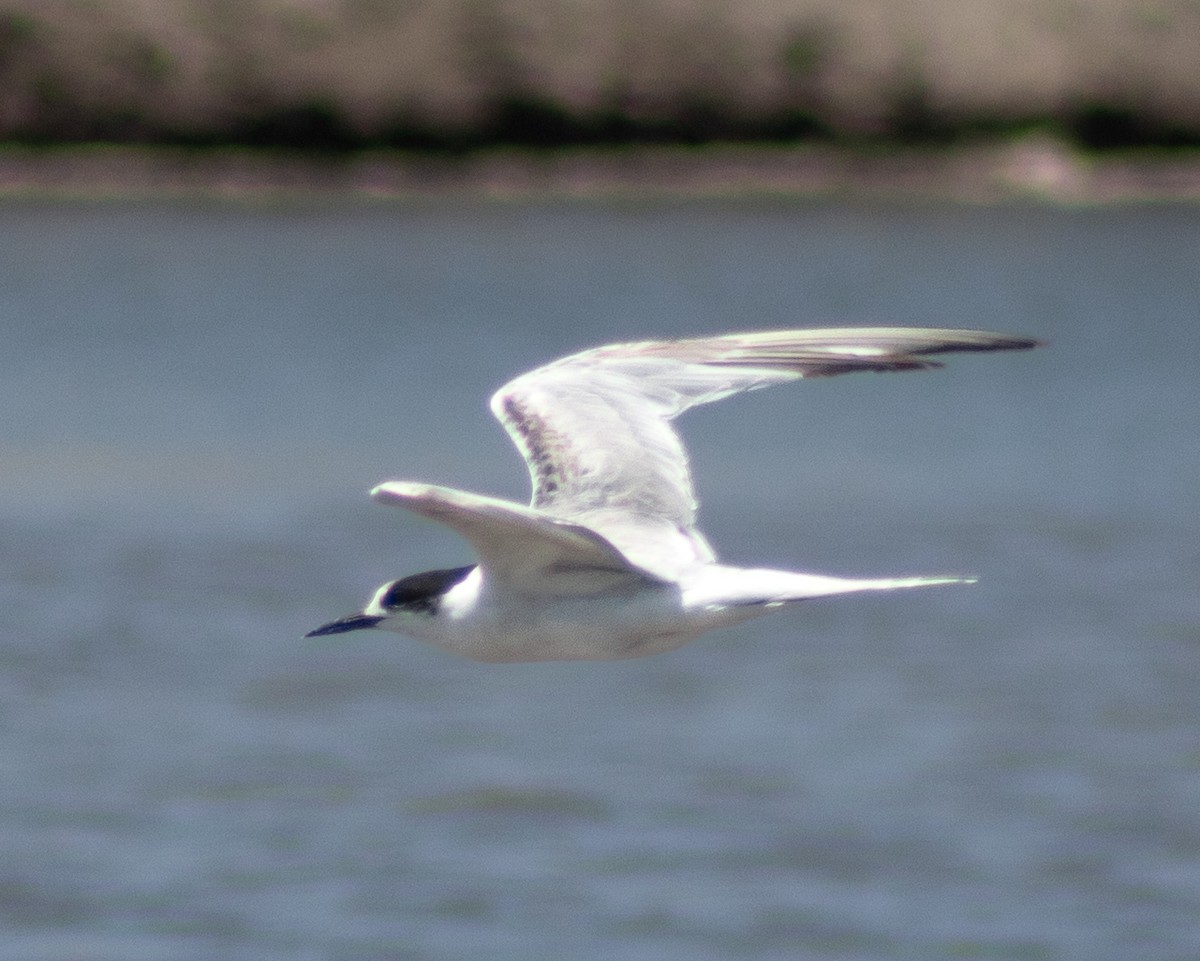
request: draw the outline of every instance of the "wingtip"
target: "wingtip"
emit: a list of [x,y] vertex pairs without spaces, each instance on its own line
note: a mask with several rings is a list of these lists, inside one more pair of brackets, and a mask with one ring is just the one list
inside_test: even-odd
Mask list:
[[373,499],[382,501],[397,500],[407,500],[428,492],[430,485],[401,481],[385,481],[372,488],[368,495]]
[[1018,335],[1000,335],[1003,339],[998,342],[995,349],[1004,350],[1027,350],[1047,346],[1048,342],[1042,339]]
[[1046,346],[1047,342],[1041,339],[1023,335],[992,331],[979,331],[968,329],[931,329],[930,334],[944,334],[946,338],[945,342],[911,350],[910,353],[918,355],[969,352],[984,352],[1014,350],[1026,350]]

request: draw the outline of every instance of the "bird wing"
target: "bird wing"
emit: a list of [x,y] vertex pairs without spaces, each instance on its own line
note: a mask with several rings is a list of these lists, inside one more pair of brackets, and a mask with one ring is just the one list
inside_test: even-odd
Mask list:
[[549,516],[536,509],[499,499],[428,484],[393,481],[379,485],[370,493],[375,500],[400,507],[451,527],[473,546],[488,577],[493,578],[528,594],[589,595],[662,582],[658,577],[636,566],[602,536],[585,527]]
[[716,558],[694,524],[697,505],[684,446],[670,422],[687,409],[745,391],[797,379],[863,371],[917,370],[939,367],[928,355],[960,351],[986,351],[1033,348],[1038,342],[1028,338],[973,330],[875,327],[779,331],[610,345],[568,356],[515,378],[492,396],[491,407],[527,462],[533,486],[532,507],[596,530],[637,565],[671,577],[688,564]]

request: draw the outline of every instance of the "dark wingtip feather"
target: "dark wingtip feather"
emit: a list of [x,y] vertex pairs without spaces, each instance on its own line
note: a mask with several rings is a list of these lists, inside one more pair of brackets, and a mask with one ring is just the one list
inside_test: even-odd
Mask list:
[[807,379],[817,377],[834,376],[847,373],[870,371],[875,372],[888,372],[937,369],[945,366],[940,362],[922,359],[908,355],[896,355],[888,357],[872,358],[854,357],[840,360],[832,357],[827,362],[816,364],[805,364],[803,376]]
[[910,349],[910,353],[919,355],[958,352],[984,352],[1002,350],[1022,350],[1045,346],[1046,342],[1035,338],[1012,335],[988,334],[976,341],[963,340],[924,348]]

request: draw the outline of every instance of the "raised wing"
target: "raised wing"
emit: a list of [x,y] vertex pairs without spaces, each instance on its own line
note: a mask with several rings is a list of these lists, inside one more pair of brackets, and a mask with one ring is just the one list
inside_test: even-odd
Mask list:
[[476,552],[487,575],[527,594],[594,594],[662,581],[632,563],[603,537],[588,528],[549,517],[538,510],[503,500],[433,485],[394,481],[378,485],[370,494],[375,500],[398,506],[446,525],[466,539]]
[[949,352],[1024,349],[1038,345],[1033,339],[980,331],[926,328],[843,328],[752,333],[690,339],[609,345],[566,357],[514,379],[492,396],[491,407],[526,460],[533,484],[532,507],[579,522],[601,533],[626,555],[656,571],[668,572],[692,560],[712,560],[713,553],[695,527],[696,500],[683,444],[669,422],[689,408],[741,392],[805,377],[827,376],[858,371],[916,370],[941,366],[927,356]]

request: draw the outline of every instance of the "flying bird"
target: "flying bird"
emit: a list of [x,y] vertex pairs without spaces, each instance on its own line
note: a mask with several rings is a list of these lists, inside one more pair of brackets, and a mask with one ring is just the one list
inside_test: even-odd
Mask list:
[[425,483],[392,480],[375,487],[370,496],[449,526],[469,543],[479,559],[476,564],[415,574],[381,585],[363,611],[313,630],[309,638],[374,627],[399,632],[480,661],[609,660],[650,655],[674,649],[711,629],[732,625],[800,601],[831,595],[971,582],[969,577],[929,576],[858,579],[721,564],[696,523],[697,504],[685,449],[671,422],[686,410],[742,392],[794,380],[863,371],[923,370],[942,366],[928,357],[949,352],[1027,349],[1039,345],[1031,338],[972,330],[866,327],[777,331],[609,345],[573,354],[519,376],[496,391],[490,406],[526,461],[534,488],[530,505]]

